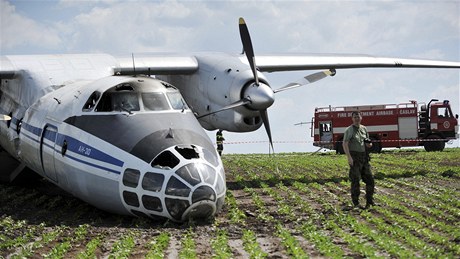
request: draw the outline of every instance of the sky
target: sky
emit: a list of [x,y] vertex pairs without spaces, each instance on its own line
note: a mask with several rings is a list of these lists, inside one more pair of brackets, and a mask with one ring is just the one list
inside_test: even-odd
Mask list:
[[[176,52],[180,53],[210,51],[240,53],[242,49],[238,28],[238,17],[244,17],[249,28],[256,58],[258,54],[283,53],[318,53],[367,54],[376,56],[460,61],[460,1],[429,0],[397,1],[155,1],[118,1],[114,0],[84,1],[63,0],[59,1],[10,1],[0,0],[0,55],[37,54],[103,53],[117,55],[145,52]],[[318,150],[312,143],[310,123],[315,107],[404,103],[413,100],[426,103],[432,98],[450,100],[454,113],[460,113],[459,103],[460,69],[422,69],[370,68],[338,70],[336,76],[322,80],[304,87],[276,94],[274,104],[268,110],[275,152],[310,152]],[[265,130],[262,126],[258,131],[247,133],[236,133],[224,132],[226,141],[224,153],[269,153],[269,145]],[[315,71],[270,73],[266,75],[272,87],[276,89]],[[446,147],[460,147],[458,139]],[[214,142],[215,132],[207,132]],[[299,126],[294,125],[301,122],[308,122]]]

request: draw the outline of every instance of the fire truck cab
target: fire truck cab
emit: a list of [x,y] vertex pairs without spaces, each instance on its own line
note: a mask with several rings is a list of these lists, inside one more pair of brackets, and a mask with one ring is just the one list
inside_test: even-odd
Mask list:
[[353,111],[360,111],[363,117],[362,124],[366,126],[373,144],[371,152],[379,152],[384,148],[397,147],[424,146],[426,151],[442,151],[447,141],[458,138],[458,114],[453,114],[448,100],[440,102],[436,99],[432,99],[428,104],[411,101],[408,103],[356,106],[330,107],[315,108],[315,114],[311,122],[312,126],[311,134],[314,139],[314,146],[335,150],[338,154],[344,152],[342,147],[343,135],[347,127],[352,124],[351,115]]

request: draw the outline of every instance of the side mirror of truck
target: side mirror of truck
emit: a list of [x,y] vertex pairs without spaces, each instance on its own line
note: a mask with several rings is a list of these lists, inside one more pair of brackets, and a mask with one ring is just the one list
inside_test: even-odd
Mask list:
[[459,117],[459,115],[457,114],[455,116],[457,120]]

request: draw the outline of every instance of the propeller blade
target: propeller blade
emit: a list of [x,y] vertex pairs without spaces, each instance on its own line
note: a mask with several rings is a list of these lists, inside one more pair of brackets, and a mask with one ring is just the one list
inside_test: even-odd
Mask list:
[[224,107],[218,110],[202,115],[197,117],[197,120],[198,119],[217,113],[226,110],[235,108],[241,106],[251,103],[251,99],[250,101],[248,98],[244,98],[242,99]]
[[11,117],[7,115],[2,115],[4,114],[0,115],[0,121],[7,121],[11,120]]
[[270,126],[268,116],[267,109],[264,109],[259,111],[265,128],[269,139],[270,145],[274,153],[274,151],[272,139]]
[[257,74],[255,59],[252,43],[248,29],[244,19],[240,17],[239,20],[239,28],[241,40],[242,40],[243,48],[249,63],[253,73],[256,84],[257,85],[259,85],[259,80]]
[[275,93],[296,88],[302,86],[312,83],[313,83],[327,77],[328,76],[334,76],[337,72],[333,69],[329,70],[327,70],[311,74],[302,78],[299,81],[290,83],[278,89],[274,90],[274,94]]

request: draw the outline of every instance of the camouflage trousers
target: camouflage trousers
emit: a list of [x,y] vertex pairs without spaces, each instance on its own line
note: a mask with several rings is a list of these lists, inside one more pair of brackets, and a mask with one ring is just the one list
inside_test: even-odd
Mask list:
[[365,152],[355,152],[351,151],[350,153],[353,160],[353,166],[350,165],[349,176],[351,183],[351,195],[352,201],[354,205],[359,205],[360,185],[361,178],[366,185],[366,198],[367,204],[373,204],[373,197],[375,185],[373,176],[371,170],[368,157]]

